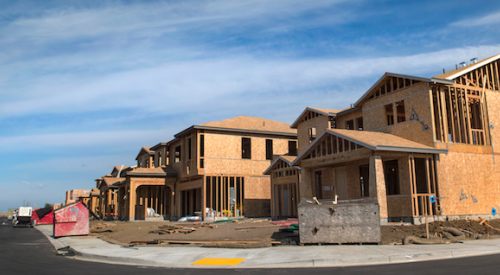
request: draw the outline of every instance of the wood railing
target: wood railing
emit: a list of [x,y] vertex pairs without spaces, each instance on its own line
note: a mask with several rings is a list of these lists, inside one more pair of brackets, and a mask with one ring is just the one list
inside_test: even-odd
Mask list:
[[413,215],[414,217],[421,216],[425,216],[427,211],[427,216],[430,216],[437,215],[437,200],[433,203],[431,203],[431,199],[430,198],[431,196],[435,196],[435,194],[431,193],[427,193],[429,194],[413,194],[412,197]]

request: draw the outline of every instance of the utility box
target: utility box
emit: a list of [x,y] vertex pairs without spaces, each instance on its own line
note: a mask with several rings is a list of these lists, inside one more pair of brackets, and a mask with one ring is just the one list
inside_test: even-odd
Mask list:
[[376,198],[369,198],[367,199],[341,200],[334,204],[332,200],[320,200],[321,205],[309,200],[303,200],[299,203],[298,210],[300,244],[332,244],[355,243],[381,243],[380,222],[379,206]]
[[89,235],[89,210],[81,201],[70,204],[66,205],[60,208],[53,211],[54,219],[53,236],[58,237],[80,235]]

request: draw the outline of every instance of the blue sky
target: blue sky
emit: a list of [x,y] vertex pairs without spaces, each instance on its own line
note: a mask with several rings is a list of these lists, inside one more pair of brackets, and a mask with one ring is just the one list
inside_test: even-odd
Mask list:
[[66,190],[95,188],[95,179],[111,172],[113,165],[133,165],[140,148],[171,139],[174,134],[192,125],[221,120],[240,115],[253,116],[291,123],[306,106],[339,109],[353,103],[386,71],[428,77],[453,69],[457,63],[476,57],[480,59],[500,53],[500,1],[364,1],[360,0],[270,1],[219,0],[211,1],[45,1],[1,1],[0,9],[0,213],[11,207],[18,207],[29,197],[30,183],[32,204],[63,202]]

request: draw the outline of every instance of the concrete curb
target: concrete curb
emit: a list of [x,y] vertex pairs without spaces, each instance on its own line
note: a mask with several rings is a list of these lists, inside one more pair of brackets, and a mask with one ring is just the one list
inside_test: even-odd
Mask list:
[[[56,249],[68,246],[76,254],[75,258],[80,260],[105,263],[159,267],[205,269],[235,269],[328,267],[376,265],[405,263],[488,255],[500,253],[500,239],[472,241],[467,241],[460,244],[432,245],[393,246],[330,246],[314,247],[310,246],[302,247],[275,247],[256,249],[235,249],[184,247],[166,248],[154,247],[127,248],[108,243],[99,239],[79,239],[68,237],[61,239],[55,239],[50,236],[50,232],[46,228],[42,229],[35,227],[43,233]],[[216,257],[227,258],[236,257],[246,258],[245,261],[235,266],[208,266],[190,265],[195,261],[206,257]],[[126,249],[130,249],[130,253]]]

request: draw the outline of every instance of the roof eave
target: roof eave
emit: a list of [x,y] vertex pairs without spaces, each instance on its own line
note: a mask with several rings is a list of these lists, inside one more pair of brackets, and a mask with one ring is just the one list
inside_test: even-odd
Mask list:
[[412,147],[392,146],[381,145],[377,145],[376,147],[376,151],[391,151],[406,152],[417,153],[438,154],[446,154],[448,153],[448,149],[425,148]]
[[322,114],[322,115],[336,117],[337,115],[337,113],[327,112],[329,113],[323,112],[315,109],[309,108],[311,107],[306,107],[306,108],[298,117],[292,124],[289,128],[296,129],[298,125],[301,122],[299,122],[303,115],[308,111],[313,111]]
[[207,126],[195,125],[194,127],[195,129],[206,130],[213,130],[229,132],[234,132],[253,133],[260,134],[275,135],[284,136],[297,137],[297,134],[295,133],[282,132],[268,131],[255,130],[241,129],[228,128],[218,127]]
[[361,103],[365,101],[366,99],[377,86],[387,77],[396,77],[409,79],[430,83],[438,83],[448,85],[452,85],[455,83],[447,78],[448,79],[433,78],[435,77],[429,78],[420,77],[414,76],[401,74],[393,73],[386,72],[375,84],[370,87],[368,91],[364,93],[359,100],[354,104],[354,106],[359,107],[361,107]]

